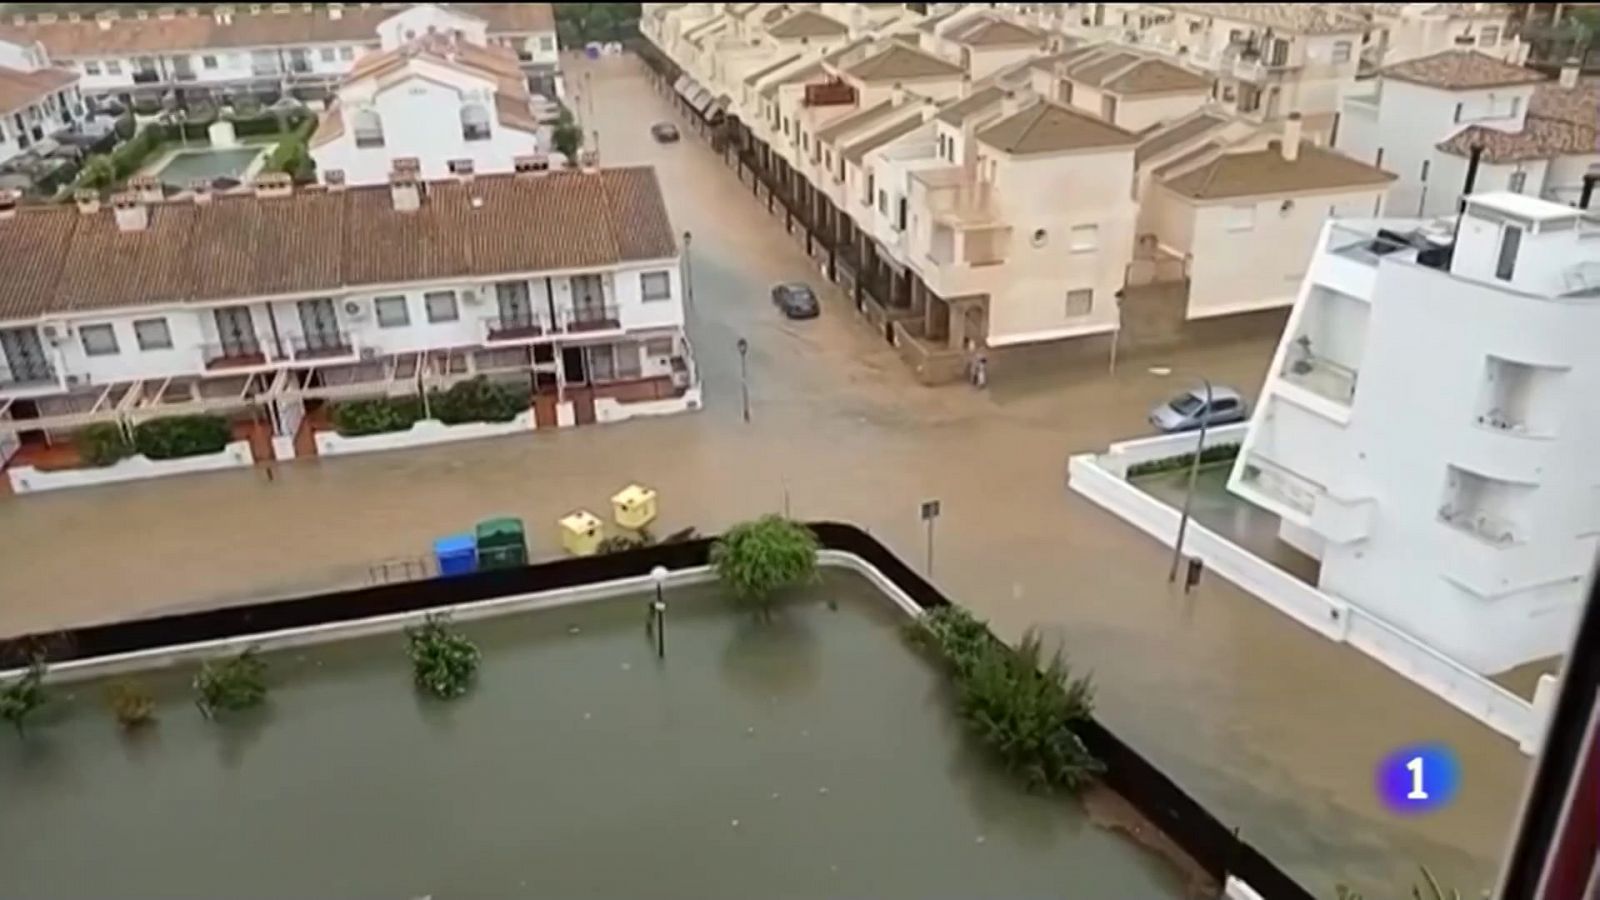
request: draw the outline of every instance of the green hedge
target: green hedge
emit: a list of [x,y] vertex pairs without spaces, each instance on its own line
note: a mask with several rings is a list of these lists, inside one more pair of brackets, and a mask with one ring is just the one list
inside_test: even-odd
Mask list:
[[422,417],[421,403],[415,398],[376,398],[348,401],[337,404],[333,410],[333,419],[336,430],[340,435],[350,437],[404,431]]
[[[1190,466],[1194,456],[1193,451],[1175,456],[1138,463],[1128,467],[1126,477],[1132,478],[1186,468]],[[1204,449],[1200,455],[1200,463],[1204,465],[1235,460],[1240,450],[1240,445],[1231,443],[1211,446]]]
[[220,452],[231,441],[231,429],[227,420],[220,416],[200,414],[159,418],[142,423],[134,428],[134,445],[138,452],[152,460],[175,459]]
[[316,165],[308,146],[308,141],[317,123],[315,119],[308,117],[281,140],[269,156],[264,165],[265,171],[289,173],[297,184],[307,184],[316,181]]
[[86,427],[78,434],[76,442],[81,459],[89,466],[98,467],[109,466],[132,454],[134,448],[119,424],[113,423],[98,423]]

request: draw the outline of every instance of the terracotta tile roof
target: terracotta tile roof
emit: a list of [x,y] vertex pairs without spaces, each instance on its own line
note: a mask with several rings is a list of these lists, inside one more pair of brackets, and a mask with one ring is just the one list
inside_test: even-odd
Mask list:
[[1135,162],[1136,166],[1225,125],[1228,120],[1222,116],[1203,113],[1191,118],[1174,123],[1167,127],[1159,127],[1141,139],[1135,150]]
[[1014,154],[1027,154],[1134,145],[1138,140],[1136,135],[1100,119],[1050,101],[1041,101],[1006,118],[979,133],[978,140],[1003,151]]
[[906,79],[959,76],[963,71],[962,67],[927,53],[898,44],[893,44],[882,51],[859,62],[847,69],[846,73],[865,82],[879,82]]
[[19,110],[38,102],[53,92],[69,87],[80,79],[78,74],[65,69],[49,68],[26,72],[0,66],[0,113],[8,113]]
[[1212,80],[1166,61],[1146,59],[1140,62],[1133,67],[1102,82],[1100,86],[1106,90],[1125,95],[1134,95],[1189,91],[1210,91]]
[[868,49],[873,42],[873,37],[864,35],[850,41],[822,58],[823,64],[831,66],[849,66],[870,54]]
[[1600,153],[1600,78],[1582,79],[1574,88],[1563,88],[1556,82],[1546,81],[1534,89],[1521,132],[1507,132],[1471,125],[1437,145],[1437,149],[1468,158],[1474,145],[1484,146],[1484,160],[1493,163],[1512,162],[1569,155],[1587,155]]
[[779,21],[790,12],[789,8],[787,4],[781,4],[769,10],[763,15],[761,20],[763,24],[769,26]]
[[1028,61],[1027,66],[1040,71],[1053,74],[1057,64],[1069,61],[1079,50],[1083,49],[1083,43],[1081,39],[1069,36],[1059,36],[1058,39],[1062,40],[1068,45],[1067,49],[1055,53],[1033,58]]
[[883,118],[894,112],[896,108],[890,100],[884,100],[874,106],[859,110],[831,122],[825,127],[817,130],[815,136],[817,140],[830,143],[839,137]]
[[[45,24],[34,19],[18,26],[8,18],[0,26],[0,38],[43,43],[50,55],[57,58],[110,57],[152,52],[225,48],[289,46],[331,42],[373,43],[378,23],[404,10],[393,6],[345,4],[337,20],[331,17],[325,4],[315,4],[309,12],[299,3],[277,13],[265,6],[260,13],[250,13],[247,5],[236,4],[230,24],[219,23],[214,16],[179,14],[167,20],[154,15],[142,21],[127,13],[103,27],[92,17],[74,23],[63,19]],[[554,32],[553,10],[549,3],[460,3],[451,7],[487,21],[490,35]]]
[[811,10],[800,10],[770,28],[767,33],[771,37],[785,39],[841,36],[848,33],[848,27],[843,23],[822,13]]
[[1207,200],[1362,187],[1377,187],[1395,180],[1395,175],[1337,153],[1319,148],[1308,142],[1302,142],[1296,161],[1285,160],[1277,143],[1273,142],[1268,148],[1257,151],[1221,154],[1207,164],[1164,181],[1167,188],[1192,199]]
[[1449,90],[1477,89],[1535,83],[1545,80],[1545,76],[1535,71],[1507,63],[1473,50],[1449,50],[1399,63],[1382,69],[1380,74],[1385,78]]
[[770,99],[776,97],[780,87],[784,85],[798,83],[824,74],[824,70],[820,62],[815,62],[800,67],[769,82],[761,88],[760,93],[762,97]]
[[1574,88],[1562,88],[1558,82],[1548,81],[1536,88],[1529,102],[1528,114],[1537,116],[1565,121],[1594,128],[1600,129],[1600,77],[1581,79]]
[[1139,61],[1142,57],[1130,52],[1115,52],[1108,55],[1092,56],[1068,66],[1067,74],[1074,80],[1098,86],[1101,80],[1124,69],[1130,65]]
[[959,9],[950,9],[945,11],[925,18],[916,25],[916,29],[922,32],[931,34],[936,33],[938,27],[957,12]]
[[924,124],[920,116],[914,115],[881,129],[844,148],[841,154],[851,163],[859,165],[868,153],[896,139],[909,133]]
[[332,142],[344,134],[344,125],[342,109],[336,102],[330,104],[327,110],[321,115],[317,126],[308,142],[310,147],[315,148]]
[[948,105],[936,116],[943,123],[959,127],[969,116],[1001,102],[1006,92],[1002,87],[988,87],[974,92],[968,96]]
[[1180,3],[1154,4],[1176,12],[1253,24],[1284,31],[1307,34],[1359,33],[1365,30],[1365,24],[1353,13],[1337,8],[1338,4],[1318,3]]
[[795,54],[783,58],[744,77],[744,84],[753,85],[765,77],[799,59],[799,55]]
[[971,47],[997,47],[1039,45],[1043,42],[1043,35],[1031,29],[994,16],[980,16],[962,23],[944,33],[946,38]]
[[560,172],[542,176],[484,175],[467,184],[451,180],[430,183],[420,210],[396,213],[387,186],[353,187],[340,192],[310,191],[265,200],[249,194],[216,196],[207,206],[177,201],[151,206],[149,227],[139,232],[119,232],[109,208],[86,216],[72,206],[29,207],[0,222],[0,259],[7,260],[6,277],[0,279],[0,319],[22,319],[52,313],[191,301],[206,301],[345,289],[418,280],[602,267],[629,261],[668,259],[677,253],[675,238],[653,169],[615,168],[596,173]]
[[501,127],[532,133],[538,130],[539,124],[530,107],[528,95],[524,94],[519,96],[501,91],[497,91],[494,96],[497,118]]

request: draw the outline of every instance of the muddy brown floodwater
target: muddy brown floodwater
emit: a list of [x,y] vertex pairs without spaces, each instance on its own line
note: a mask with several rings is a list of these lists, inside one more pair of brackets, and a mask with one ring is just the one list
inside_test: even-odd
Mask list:
[[[633,58],[573,63],[570,85],[592,85],[603,162],[656,165],[676,226],[693,231],[691,332],[706,385],[707,409],[697,414],[418,450],[280,466],[276,481],[230,472],[0,502],[0,634],[365,582],[374,559],[425,555],[431,539],[493,514],[520,515],[529,523],[537,555],[555,555],[555,518],[579,506],[602,512],[612,491],[635,479],[661,490],[664,530],[694,525],[706,531],[787,505],[794,516],[858,521],[919,565],[925,553],[917,501],[941,498],[933,577],[947,593],[990,619],[1009,638],[1037,625],[1096,676],[1104,721],[1321,896],[1342,880],[1387,897],[1424,862],[1472,896],[1492,882],[1528,764],[1512,744],[1355,651],[1327,642],[1214,576],[1188,597],[1165,584],[1167,550],[1065,489],[1067,454],[1147,432],[1145,411],[1190,372],[1255,392],[1273,347],[1259,342],[1187,351],[1161,361],[1176,373],[1164,379],[1130,363],[1117,371],[996,383],[990,391],[919,388],[890,349],[829,289],[820,319],[792,324],[775,315],[766,293],[774,281],[818,276],[803,254],[690,128],[678,145],[654,145],[647,126],[677,117]],[[1425,739],[1447,741],[1461,757],[1465,783],[1454,807],[1428,818],[1397,820],[1382,809],[1371,788],[1373,763],[1397,745]],[[753,422],[741,422],[737,338],[748,338]]]

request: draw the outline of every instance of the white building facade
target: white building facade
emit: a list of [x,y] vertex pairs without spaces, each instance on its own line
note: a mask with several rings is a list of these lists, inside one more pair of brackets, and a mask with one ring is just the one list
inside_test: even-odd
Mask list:
[[77,73],[53,66],[43,48],[0,40],[0,165],[26,152],[59,131],[71,128],[83,121],[85,112]]
[[1392,623],[1479,672],[1494,673],[1566,651],[1600,536],[1600,467],[1591,451],[1600,432],[1589,398],[1600,388],[1600,360],[1588,338],[1600,324],[1600,220],[1569,207],[1509,193],[1471,196],[1450,250],[1453,229],[1396,221],[1329,224],[1285,332],[1228,488],[1281,518],[1283,538],[1321,562],[1318,587]]

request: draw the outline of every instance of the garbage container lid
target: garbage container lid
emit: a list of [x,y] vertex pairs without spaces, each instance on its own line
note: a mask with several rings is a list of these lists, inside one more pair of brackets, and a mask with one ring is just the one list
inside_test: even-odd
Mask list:
[[560,520],[560,525],[567,530],[574,532],[587,532],[601,525],[601,521],[594,515],[586,510],[577,510]]
[[651,489],[638,484],[630,484],[611,498],[613,503],[620,506],[629,507],[647,502],[654,497],[656,492]]
[[434,542],[434,550],[437,555],[451,555],[467,553],[475,551],[477,545],[473,534],[463,533],[439,537]]
[[513,517],[502,517],[480,521],[476,527],[475,532],[478,543],[501,541],[521,541],[524,534],[524,526],[521,519]]

